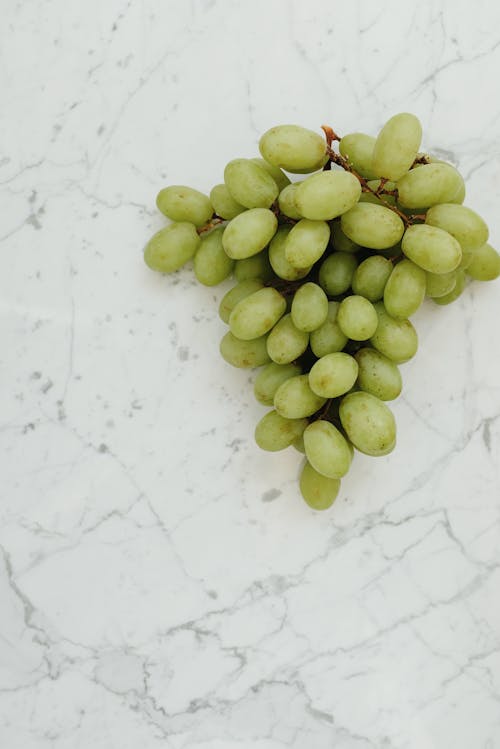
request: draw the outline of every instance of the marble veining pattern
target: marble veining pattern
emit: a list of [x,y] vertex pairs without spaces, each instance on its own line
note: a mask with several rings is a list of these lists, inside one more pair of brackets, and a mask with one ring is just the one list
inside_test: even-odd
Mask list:
[[170,279],[151,274],[140,261],[146,237],[163,224],[154,207],[155,193],[167,183],[184,183],[209,191],[230,158],[255,155],[258,134],[279,121],[373,132],[394,112],[410,110],[422,118],[426,148],[454,162],[467,178],[468,204],[487,218],[494,243],[500,243],[499,192],[500,148],[500,8],[493,2],[337,2],[286,0],[62,1],[24,2],[3,2],[1,31],[0,186],[1,309],[0,404],[0,747],[11,749],[500,749],[500,350],[498,340],[499,284],[470,286],[456,305],[446,309],[427,304],[415,317],[421,351],[403,369],[404,393],[394,406],[399,428],[398,450],[378,460],[358,456],[333,510],[325,515],[309,512],[297,494],[298,453],[264,454],[253,445],[253,426],[264,410],[253,401],[250,374],[230,369],[219,357],[217,303],[225,289],[199,288],[188,268]]

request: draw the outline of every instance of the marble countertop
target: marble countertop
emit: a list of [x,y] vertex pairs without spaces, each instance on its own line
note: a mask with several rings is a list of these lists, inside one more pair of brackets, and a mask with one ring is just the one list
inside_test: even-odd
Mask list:
[[275,123],[294,122],[316,129],[325,121],[340,132],[375,131],[396,111],[414,111],[423,122],[425,147],[457,164],[467,179],[468,203],[489,221],[493,243],[500,243],[500,107],[498,96],[500,6],[490,2],[335,3],[318,0],[86,2],[48,0],[42,3],[4,3],[2,24],[1,193],[0,538],[0,746],[5,749],[492,749],[500,748],[500,404],[499,283],[470,286],[457,304],[444,309],[428,303],[415,317],[421,350],[403,369],[404,393],[394,405],[399,431],[398,448],[378,461],[359,455],[331,512],[310,512],[297,494],[298,453],[265,454],[253,444],[253,428],[264,409],[253,401],[250,373],[231,369],[218,355],[222,330],[216,305],[224,290],[199,287],[188,269],[170,278],[153,274],[141,263],[145,239],[164,223],[153,206],[157,190],[175,182],[210,190],[230,158],[255,155],[258,135]]

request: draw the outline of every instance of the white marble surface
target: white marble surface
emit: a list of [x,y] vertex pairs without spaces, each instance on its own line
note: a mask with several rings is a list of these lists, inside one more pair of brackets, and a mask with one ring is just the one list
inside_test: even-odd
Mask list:
[[410,749],[498,749],[500,745],[500,403],[499,284],[473,286],[453,308],[426,307],[415,317],[422,345],[416,359],[404,367],[404,395],[394,406],[399,426],[399,446],[392,455],[376,460],[358,456],[333,511],[315,515],[301,502],[296,487],[297,453],[263,454],[253,444],[253,427],[263,409],[252,400],[249,374],[230,369],[218,356],[218,341],[223,331],[215,309],[222,292],[196,287],[189,269],[170,279],[154,275],[140,262],[144,240],[163,223],[154,210],[154,194],[167,183],[187,183],[204,190],[220,180],[227,159],[255,154],[258,135],[274,123],[293,121],[315,128],[326,121],[340,131],[375,130],[395,111],[414,110],[424,124],[426,148],[450,158],[467,176],[468,204],[483,214],[499,242],[500,7],[493,2],[329,2],[318,0],[176,0],[151,2],[48,0],[2,3],[1,211],[0,568],[0,746],[4,749]]

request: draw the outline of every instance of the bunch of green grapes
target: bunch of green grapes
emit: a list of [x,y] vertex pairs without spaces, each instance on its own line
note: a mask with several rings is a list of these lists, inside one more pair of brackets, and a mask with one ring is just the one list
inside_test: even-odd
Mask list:
[[[463,178],[452,165],[419,152],[422,132],[418,118],[404,112],[391,118],[376,137],[356,132],[340,138],[325,126],[325,137],[296,125],[277,126],[264,133],[259,144],[262,158],[236,159],[225,166],[224,183],[214,186],[209,197],[187,186],[170,186],[158,193],[157,206],[172,222],[150,239],[145,250],[145,263],[154,270],[166,273],[177,270],[192,258],[197,280],[210,287],[233,275],[236,283],[220,301],[219,315],[229,327],[220,344],[221,355],[231,366],[260,369],[253,384],[256,400],[272,409],[256,425],[255,440],[263,450],[278,451],[291,446],[306,454],[299,485],[306,503],[317,510],[332,506],[356,449],[371,456],[387,455],[396,445],[396,423],[387,402],[397,398],[403,388],[399,366],[415,356],[419,340],[410,319],[427,296],[441,306],[453,302],[462,294],[468,278],[484,281],[500,276],[500,256],[488,243],[488,227],[477,213],[462,205],[466,193]],[[292,183],[286,173],[311,175]]]

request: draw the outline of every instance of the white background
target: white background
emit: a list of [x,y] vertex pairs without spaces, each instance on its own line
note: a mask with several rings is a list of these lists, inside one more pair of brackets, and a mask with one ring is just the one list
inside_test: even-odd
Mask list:
[[331,512],[314,514],[301,502],[296,483],[301,457],[294,450],[266,455],[253,444],[253,428],[264,409],[253,401],[250,373],[233,370],[220,359],[217,344],[224,331],[216,310],[223,290],[196,286],[189,268],[170,278],[153,274],[142,264],[142,249],[149,236],[166,222],[155,212],[155,193],[166,184],[188,184],[208,192],[231,158],[256,155],[259,134],[276,123],[295,122],[315,129],[327,122],[342,134],[357,130],[374,133],[396,111],[416,112],[424,126],[424,147],[458,165],[467,180],[467,204],[481,213],[490,225],[493,245],[499,238],[500,9],[493,2],[360,2],[260,0],[2,2],[0,152],[1,211],[0,566],[0,746],[4,749],[420,749],[498,749],[500,745],[500,644],[499,419],[500,413],[499,284],[473,284],[452,308],[427,303],[414,319],[420,338],[420,352],[403,369],[404,393],[394,405],[399,431],[397,450],[381,460],[358,455]]

